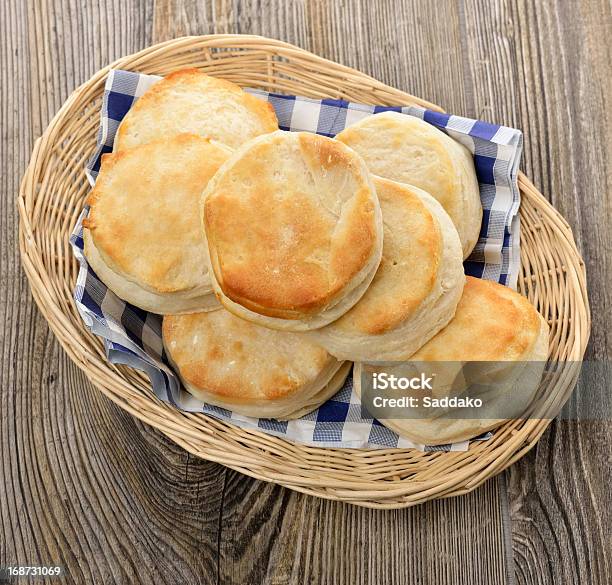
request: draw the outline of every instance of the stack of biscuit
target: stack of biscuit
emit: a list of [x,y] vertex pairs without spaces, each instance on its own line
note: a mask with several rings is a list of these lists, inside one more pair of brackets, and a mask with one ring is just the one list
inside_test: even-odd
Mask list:
[[[104,156],[84,227],[85,256],[98,277],[121,298],[142,309],[163,315],[163,336],[166,355],[188,391],[204,401],[248,416],[285,419],[297,418],[319,407],[342,386],[353,364],[356,389],[362,368],[385,361],[412,360],[507,360],[546,359],[548,338],[547,325],[521,296],[498,284],[466,281],[462,265],[478,239],[483,211],[472,157],[466,148],[424,121],[396,113],[377,114],[350,126],[333,139],[310,133],[280,131],[272,106],[229,82],[190,69],[176,72],[153,85],[128,112],[118,129],[113,153]],[[429,444],[466,439],[482,429],[473,424],[445,423],[424,417],[416,421],[382,421],[402,435]],[[500,376],[515,376],[515,368],[499,368],[492,374]]]

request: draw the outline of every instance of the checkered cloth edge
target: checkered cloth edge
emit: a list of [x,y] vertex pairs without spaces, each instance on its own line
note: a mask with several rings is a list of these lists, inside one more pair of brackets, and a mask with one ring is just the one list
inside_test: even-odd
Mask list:
[[[74,295],[78,309],[87,327],[103,339],[109,360],[142,370],[149,376],[156,396],[162,400],[189,412],[202,412],[245,428],[254,429],[302,443],[322,447],[380,448],[385,447],[414,447],[425,450],[466,450],[469,442],[434,447],[415,444],[398,436],[373,418],[363,418],[359,400],[353,392],[351,376],[340,391],[317,410],[302,418],[286,422],[246,417],[200,402],[185,391],[164,357],[161,335],[161,317],[127,304],[108,289],[88,266],[83,253],[82,220],[89,211],[85,207],[70,238],[74,253],[80,264]],[[362,118],[385,111],[395,111],[418,117],[439,128],[463,144],[473,153],[484,212],[479,242],[465,265],[465,273],[515,287],[519,269],[519,232],[518,211],[520,200],[516,179],[522,147],[522,134],[518,130],[485,122],[439,113],[412,106],[400,107],[372,106],[331,99],[316,100],[247,89],[251,93],[271,103],[275,109],[281,129],[289,131],[311,131],[330,137]],[[104,92],[96,151],[87,166],[86,173],[91,185],[95,183],[103,154],[111,152],[117,127],[132,105],[159,77],[118,70],[109,73]],[[489,433],[478,439],[487,440]]]

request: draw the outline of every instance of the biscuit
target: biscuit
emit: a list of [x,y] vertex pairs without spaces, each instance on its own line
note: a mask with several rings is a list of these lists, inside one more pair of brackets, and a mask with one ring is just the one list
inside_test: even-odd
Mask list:
[[88,262],[101,280],[121,298],[140,308],[157,313],[171,313],[202,310],[219,305],[212,294],[200,217],[201,194],[210,179],[229,155],[228,149],[196,135],[183,134],[117,153],[105,155],[96,184],[88,199],[90,215],[83,221],[85,253]]
[[192,133],[223,144],[233,149],[256,136],[278,130],[278,121],[270,103],[246,93],[238,85],[222,79],[209,76],[196,69],[184,69],[170,74],[155,84],[138,99],[128,112],[120,124],[115,138],[114,151],[127,149],[162,138],[166,139],[180,133]]
[[242,320],[222,308],[211,312],[164,317],[162,329],[166,355],[188,391],[201,400],[246,416],[285,419],[297,418],[315,409],[333,395],[342,387],[351,366],[350,362],[338,361],[317,345],[298,333],[277,331]]
[[[456,377],[460,383],[453,384],[448,396],[459,396],[468,391],[471,398],[480,397],[483,401],[482,410],[470,408],[434,411],[422,408],[410,408],[413,417],[402,419],[381,419],[380,422],[397,433],[417,443],[429,445],[445,444],[470,439],[501,424],[509,419],[521,416],[532,402],[543,372],[549,346],[549,329],[546,321],[527,299],[509,288],[496,283],[468,276],[462,297],[452,321],[418,351],[403,358],[420,369],[426,369],[428,375],[440,372],[449,379]],[[354,388],[360,396],[362,370],[377,366],[354,364]],[[440,398],[442,394],[434,392],[433,397]],[[507,418],[498,418],[501,413]]]
[[361,158],[342,143],[315,134],[279,131],[253,140],[236,151],[210,182],[204,195],[203,220],[209,253],[213,288],[221,303],[230,311],[243,318],[276,329],[298,331],[319,328],[339,317],[358,301],[372,280],[381,258],[383,233],[381,211],[373,182]]

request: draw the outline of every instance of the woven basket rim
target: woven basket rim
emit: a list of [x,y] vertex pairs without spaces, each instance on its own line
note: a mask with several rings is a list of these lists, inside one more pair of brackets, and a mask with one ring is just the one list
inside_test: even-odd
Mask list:
[[[253,59],[269,73],[269,84],[287,85],[284,75],[304,76],[297,81],[308,92],[326,92],[350,96],[354,92],[368,92],[374,100],[418,105],[443,112],[441,107],[391,87],[367,75],[284,42],[253,35],[210,35],[177,38],[113,61],[72,92],[51,121],[42,136],[35,141],[30,162],[23,177],[17,201],[19,213],[19,241],[22,263],[37,305],[65,351],[100,391],[129,413],[154,426],[194,455],[215,461],[253,477],[316,496],[376,508],[400,508],[431,499],[467,493],[523,456],[536,442],[551,421],[542,419],[506,422],[487,445],[472,443],[467,453],[422,452],[409,449],[343,449],[306,446],[253,430],[241,428],[205,415],[174,411],[155,397],[142,374],[106,362],[100,343],[79,320],[70,285],[76,274],[75,260],[65,245],[86,191],[82,186],[73,193],[66,172],[52,167],[50,160],[62,153],[59,140],[69,138],[64,127],[82,125],[70,118],[76,111],[99,114],[94,105],[109,71],[115,68],[139,70],[146,66],[161,72],[183,67],[190,61],[210,69],[233,60]],[[554,245],[547,249],[543,264],[548,270],[528,272],[519,283],[519,290],[543,310],[563,307],[572,314],[559,313],[556,331],[559,359],[580,362],[586,349],[591,324],[584,263],[576,247],[570,226],[521,171],[518,181],[525,208],[521,207],[521,216],[536,236],[554,238]],[[539,264],[537,253],[527,245],[522,263]],[[578,373],[571,372],[558,384],[568,391],[573,387]],[[70,196],[66,201],[49,188],[56,181],[65,187]],[[84,138],[69,147],[72,156],[87,150]],[[409,464],[417,470],[412,474],[404,471]],[[81,178],[83,172],[74,165],[74,173]],[[226,57],[224,51],[237,53]]]

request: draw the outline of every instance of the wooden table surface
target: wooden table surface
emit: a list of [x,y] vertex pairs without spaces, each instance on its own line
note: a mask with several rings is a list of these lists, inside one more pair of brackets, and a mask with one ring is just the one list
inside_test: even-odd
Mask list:
[[399,511],[379,512],[316,499],[263,483],[193,457],[104,398],[64,354],[34,304],[19,263],[15,198],[33,143],[70,92],[108,62],[160,41],[187,34],[250,33],[282,39],[370,74],[384,82],[442,105],[449,111],[522,128],[526,136],[522,168],[569,221],[587,265],[594,327],[588,357],[599,360],[611,358],[612,267],[611,204],[611,6],[606,0],[563,1],[438,0],[216,0],[212,2],[148,0],[126,3],[115,0],[4,0],[0,3],[1,153],[0,200],[0,380],[1,384],[0,459],[0,565],[63,565],[65,583],[408,584],[612,584],[611,433],[609,421],[555,421],[536,446],[523,460],[470,495]]

